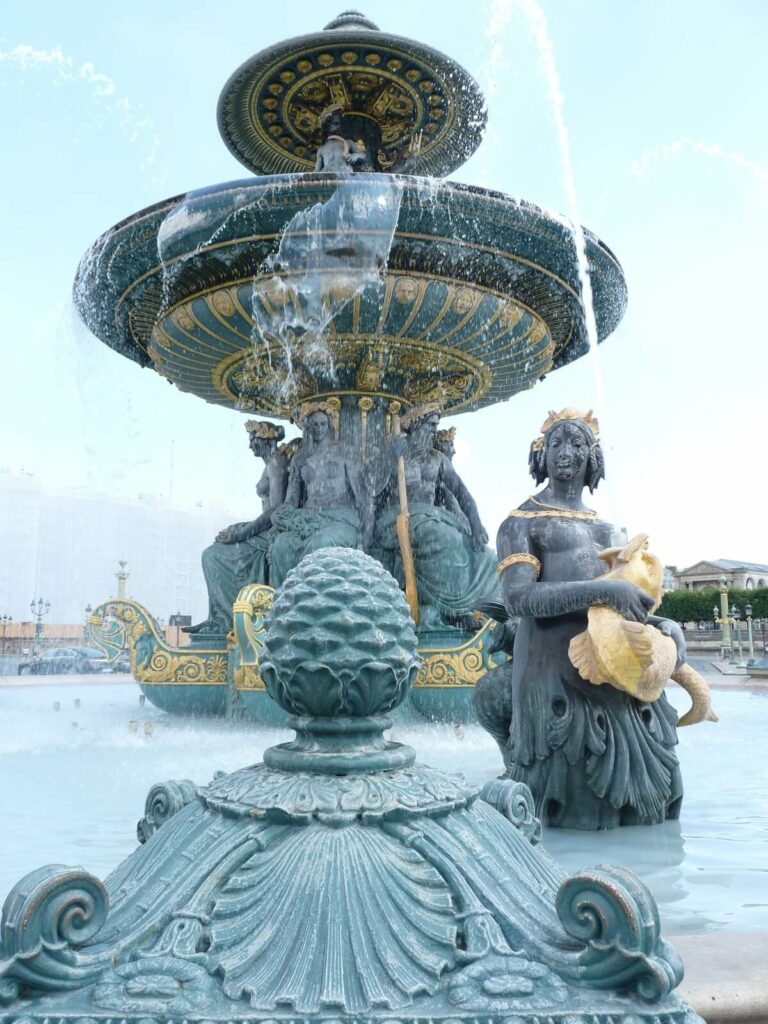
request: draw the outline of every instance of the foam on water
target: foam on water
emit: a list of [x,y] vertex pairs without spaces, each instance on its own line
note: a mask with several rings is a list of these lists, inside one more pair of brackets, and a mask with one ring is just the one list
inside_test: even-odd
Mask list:
[[[228,770],[261,761],[265,747],[286,740],[290,733],[211,719],[192,719],[164,715],[148,704],[140,707],[135,683],[53,685],[0,689],[3,728],[0,737],[0,819],[3,823],[3,842],[0,848],[0,901],[25,872],[46,863],[79,864],[103,878],[136,846],[135,827],[151,784],[175,777],[206,783],[217,769]],[[637,872],[652,887],[668,934],[727,929],[768,929],[768,766],[761,754],[768,725],[768,693],[717,691],[714,703],[722,721],[680,730],[680,754],[686,790],[681,821],[654,827],[621,829],[610,833],[545,832],[544,845],[570,872],[599,863],[620,863]],[[415,747],[420,760],[447,771],[461,772],[477,786],[501,773],[501,758],[493,740],[479,726],[396,726],[392,737]],[[686,707],[687,696],[676,686],[667,692],[679,711]],[[153,723],[152,734],[145,734],[144,723]]]

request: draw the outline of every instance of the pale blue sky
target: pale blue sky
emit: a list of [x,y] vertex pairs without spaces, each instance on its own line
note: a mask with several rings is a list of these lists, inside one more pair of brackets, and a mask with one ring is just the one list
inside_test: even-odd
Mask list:
[[[572,365],[508,404],[458,418],[459,471],[475,495],[492,536],[506,512],[533,489],[526,473],[527,446],[551,407],[591,405],[602,422],[609,479],[593,504],[633,532],[644,530],[663,561],[686,565],[700,558],[729,557],[768,562],[766,527],[766,332],[763,311],[768,263],[767,2],[621,2],[617,0],[543,0],[542,6],[557,63],[581,219],[609,245],[625,267],[630,304],[623,323],[600,349],[602,393],[589,360]],[[34,471],[49,485],[130,495],[170,491],[174,504],[205,500],[245,517],[253,511],[255,472],[238,414],[207,405],[121,358],[71,323],[69,292],[79,258],[99,233],[142,207],[187,190],[248,176],[218,137],[215,115],[218,93],[231,72],[254,52],[285,37],[321,28],[343,5],[136,1],[128,5],[52,1],[30,5],[4,3],[0,33],[0,114],[3,130],[0,278],[4,372],[0,381],[0,469]],[[547,85],[526,4],[369,0],[364,12],[383,27],[446,51],[474,74],[489,97],[489,130],[476,156],[453,176],[458,180],[493,187],[567,214],[568,198]]]

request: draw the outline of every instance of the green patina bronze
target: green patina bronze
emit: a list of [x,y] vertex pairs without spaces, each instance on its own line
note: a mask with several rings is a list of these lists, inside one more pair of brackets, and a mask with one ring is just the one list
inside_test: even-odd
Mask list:
[[490,782],[480,791],[417,762],[412,749],[384,738],[391,712],[405,699],[418,667],[417,642],[403,594],[392,577],[363,552],[329,548],[310,555],[287,578],[267,622],[261,667],[269,693],[291,717],[296,740],[267,750],[264,763],[216,776],[204,787],[181,779],[151,788],[138,830],[141,846],[103,883],[83,870],[52,865],[33,871],[15,886],[4,904],[0,929],[0,1024],[118,1020],[123,1022],[367,1020],[429,1022],[557,1021],[698,1024],[700,1018],[673,994],[683,974],[679,959],[660,936],[657,908],[647,888],[628,871],[603,867],[568,877],[537,845],[540,831],[528,788],[511,780]]
[[[435,440],[438,415],[477,410],[507,399],[587,352],[588,343],[573,229],[563,218],[498,193],[438,179],[461,165],[479,145],[485,122],[484,100],[473,78],[450,58],[414,41],[385,33],[357,12],[345,12],[319,32],[284,41],[256,54],[233,74],[219,97],[219,127],[226,146],[257,176],[196,191],[140,211],[106,232],[82,259],[75,283],[75,303],[89,328],[110,347],[210,403],[300,423],[304,435],[290,457],[279,454],[276,440],[260,445],[268,479],[261,516],[225,528],[201,556],[209,595],[208,617],[191,629],[195,649],[215,649],[228,665],[229,689],[249,674],[247,664],[231,666],[227,641],[236,594],[252,583],[278,588],[306,554],[330,544],[362,549],[378,558],[408,592],[421,650],[436,651],[424,659],[417,688],[428,714],[460,721],[472,715],[469,691],[488,668],[506,657],[477,634],[484,623],[474,615],[483,602],[500,600],[494,557],[474,500]],[[627,294],[621,267],[606,245],[584,232],[598,341],[610,334],[623,315]],[[410,416],[426,407],[435,413],[430,429],[411,431],[405,448],[394,436]],[[179,702],[171,692],[163,706]]]
[[[381,396],[414,404],[439,398],[446,412],[470,410],[505,400],[586,352],[588,346],[572,232],[562,220],[529,203],[469,186],[371,174],[347,175],[306,174],[237,181],[168,200],[131,217],[102,236],[81,263],[75,287],[75,301],[91,331],[120,353],[158,371],[178,386],[216,404],[287,418],[297,403],[325,393]],[[307,303],[291,286],[300,275],[298,270],[276,273],[265,261],[274,254],[294,216],[340,196],[379,196],[383,180],[397,188],[398,212],[383,228],[361,222],[354,229],[358,255],[374,250],[385,232],[386,265],[376,279],[362,280],[348,302],[338,302],[327,326],[337,377],[335,383],[307,361],[299,344],[294,359],[295,392],[281,395],[274,382],[288,375],[285,352],[273,335],[253,345],[259,315],[276,300],[285,303],[278,281],[285,281],[289,302]],[[587,231],[586,238],[599,339],[603,339],[617,326],[626,305],[626,288],[620,266],[609,249]],[[344,299],[345,276],[321,244],[309,253],[324,291]],[[337,243],[337,219],[318,225],[314,237]]]

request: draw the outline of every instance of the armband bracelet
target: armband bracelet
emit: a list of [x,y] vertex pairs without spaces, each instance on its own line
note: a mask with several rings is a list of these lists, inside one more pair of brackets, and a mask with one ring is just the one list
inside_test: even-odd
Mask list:
[[526,563],[532,565],[536,571],[537,577],[541,571],[541,563],[539,559],[532,555],[527,553],[513,553],[503,559],[498,565],[497,572],[499,576],[510,566],[517,563]]

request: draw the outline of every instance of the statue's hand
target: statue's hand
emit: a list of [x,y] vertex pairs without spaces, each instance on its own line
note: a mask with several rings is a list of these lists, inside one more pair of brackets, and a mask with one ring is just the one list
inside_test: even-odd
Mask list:
[[663,618],[653,623],[664,635],[670,637],[675,643],[677,654],[677,662],[674,670],[676,673],[686,660],[686,646],[684,634],[680,625],[673,620]]
[[286,526],[289,516],[289,512],[293,510],[291,506],[287,506],[283,504],[272,510],[271,517],[272,525],[282,529]]
[[589,604],[608,604],[630,621],[645,623],[654,602],[652,598],[634,584],[621,580],[605,580],[600,583],[597,589],[598,599]]
[[478,550],[482,549],[488,542],[489,538],[488,534],[480,521],[472,525],[472,534],[473,546]]
[[228,527],[221,530],[216,536],[215,540],[220,543],[229,544],[235,542],[233,535],[233,527]]

